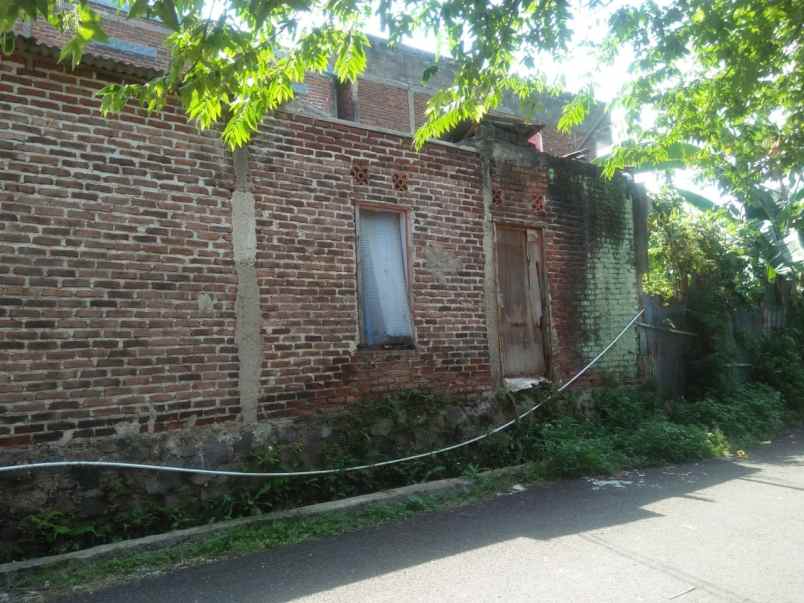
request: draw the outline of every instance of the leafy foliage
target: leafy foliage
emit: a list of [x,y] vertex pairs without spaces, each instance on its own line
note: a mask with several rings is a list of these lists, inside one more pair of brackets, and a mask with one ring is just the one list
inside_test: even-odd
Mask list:
[[752,376],[758,381],[766,384],[780,391],[785,402],[790,409],[804,416],[804,351],[804,338],[801,333],[789,332],[791,333],[775,333],[761,339],[754,347],[752,358]]
[[[566,396],[552,396],[541,409],[506,432],[498,434],[469,447],[403,464],[346,474],[303,479],[275,479],[255,484],[244,480],[227,481],[223,494],[185,496],[168,505],[153,497],[134,496],[120,481],[104,516],[91,519],[53,510],[21,519],[16,550],[0,552],[0,558],[63,552],[126,538],[336,499],[433,479],[461,476],[475,480],[487,469],[530,463],[529,474],[533,479],[611,474],[623,469],[714,457],[772,436],[782,427],[783,409],[781,394],[768,385],[753,384],[718,392],[698,401],[678,401],[671,415],[665,414],[663,404],[647,391],[631,388],[607,388],[594,391],[585,404]],[[455,421],[455,402],[428,392],[405,391],[375,401],[362,403],[334,423],[327,417],[333,433],[318,451],[307,451],[294,444],[284,446],[266,445],[253,450],[244,467],[250,470],[299,470],[323,465],[335,467],[386,459],[425,450],[463,437],[445,417],[449,413]],[[497,403],[509,414],[534,403],[532,394],[502,394]],[[474,435],[488,428],[481,422],[464,424],[465,435]],[[422,510],[427,504],[413,500],[408,510]],[[274,534],[282,542],[288,535]]]
[[736,440],[741,447],[767,439],[777,432],[783,426],[784,406],[780,393],[771,387],[760,383],[753,383],[731,388],[727,391],[716,392],[710,396],[695,401],[681,400],[674,404],[672,418],[676,422],[687,425],[700,425],[710,430],[721,432]]
[[[636,78],[622,102],[631,113],[633,144],[620,149],[614,163],[624,165],[648,156],[664,153],[676,143],[690,143],[697,151],[686,162],[700,168],[733,191],[748,194],[768,182],[800,183],[802,149],[804,145],[804,114],[801,109],[804,81],[802,34],[804,12],[801,3],[790,0],[690,0],[674,3],[646,2],[617,11],[612,17],[608,52],[621,52],[623,44],[631,45],[637,58],[634,68]],[[656,112],[655,127],[641,129],[639,114],[647,109]]]
[[[419,147],[429,138],[441,136],[464,120],[479,120],[509,93],[532,104],[534,93],[557,92],[535,68],[540,57],[562,54],[569,39],[570,4],[568,0],[508,0],[493,4],[459,0],[413,0],[402,2],[359,0],[246,0],[136,0],[127,5],[121,0],[121,9],[130,17],[158,18],[171,32],[166,42],[170,52],[170,64],[164,74],[144,84],[111,84],[101,91],[104,111],[118,111],[131,100],[153,111],[164,107],[171,95],[177,95],[190,118],[203,129],[222,123],[222,137],[232,148],[245,145],[267,113],[294,98],[293,85],[303,81],[306,74],[332,71],[340,81],[352,81],[365,70],[369,39],[364,33],[378,18],[392,45],[414,32],[436,36],[440,43],[439,57],[444,52],[450,55],[451,83],[435,94],[428,104],[427,121],[415,135]],[[88,0],[6,0],[0,8],[0,32],[6,52],[13,46],[13,27],[17,21],[44,18],[59,29],[73,33],[73,38],[64,48],[61,56],[76,65],[90,42],[106,39],[97,13]],[[430,79],[443,63],[438,60],[421,74],[423,79]],[[530,76],[518,73],[519,64],[529,67]]]
[[[610,36],[604,48],[609,56],[615,56],[630,46],[636,59],[632,67],[634,78],[620,102],[627,112],[630,136],[611,156],[605,170],[610,174],[619,169],[679,161],[675,167],[694,167],[749,209],[748,218],[762,221],[772,245],[796,232],[801,236],[804,211],[804,176],[802,160],[804,156],[804,62],[804,5],[792,0],[686,0],[682,2],[646,2],[616,10],[610,21]],[[783,251],[775,266],[789,266],[792,259]]]
[[685,204],[685,199],[673,189],[667,189],[654,199],[649,221],[649,268],[644,284],[646,292],[670,301],[687,301],[690,287],[695,284],[707,290],[707,294],[717,299],[716,303],[721,313],[724,308],[755,301],[763,290],[763,278],[769,268],[761,249],[757,248],[758,235],[726,210],[690,211]]

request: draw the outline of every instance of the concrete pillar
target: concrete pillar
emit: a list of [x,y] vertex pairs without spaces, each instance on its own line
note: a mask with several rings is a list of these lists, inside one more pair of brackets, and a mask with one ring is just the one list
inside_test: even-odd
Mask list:
[[233,153],[233,164],[236,182],[231,200],[232,212],[233,249],[235,265],[238,281],[236,303],[236,331],[235,335],[239,361],[239,385],[241,412],[241,419],[244,424],[253,424],[257,422],[257,417],[263,357],[262,322],[260,303],[260,294],[256,271],[256,224],[253,194],[249,191],[248,164],[248,151],[244,146]]
[[492,383],[495,388],[502,385],[498,324],[497,303],[496,252],[494,248],[494,227],[492,215],[493,196],[491,172],[493,149],[493,141],[489,136],[491,132],[482,132],[478,146],[481,163],[481,182],[484,214],[483,225],[484,277],[484,293],[485,311],[490,367]]

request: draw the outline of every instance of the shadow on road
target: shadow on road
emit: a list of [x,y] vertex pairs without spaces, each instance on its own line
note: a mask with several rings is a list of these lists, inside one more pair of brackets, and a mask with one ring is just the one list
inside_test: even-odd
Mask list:
[[[162,602],[287,601],[508,540],[522,537],[547,540],[643,520],[659,516],[644,508],[655,502],[672,497],[684,497],[711,504],[718,504],[705,496],[694,493],[731,480],[749,480],[764,467],[786,464],[803,464],[804,432],[795,432],[755,452],[747,462],[713,461],[630,473],[622,479],[632,482],[625,487],[582,479],[537,486],[520,493],[500,496],[491,501],[443,512],[424,513],[401,523],[281,548],[185,570],[69,600],[77,602]],[[793,487],[774,482],[779,487]]]

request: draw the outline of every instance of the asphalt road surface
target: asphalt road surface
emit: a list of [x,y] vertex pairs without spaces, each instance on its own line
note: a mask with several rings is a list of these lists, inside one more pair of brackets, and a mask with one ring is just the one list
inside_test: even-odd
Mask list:
[[672,601],[682,603],[724,601],[804,601],[804,432],[796,432],[754,452],[743,462],[715,461],[625,474],[617,480],[578,480],[533,487],[525,491],[503,494],[491,501],[447,512],[425,513],[404,522],[184,570],[70,600],[77,602],[209,603],[297,601],[311,602],[595,601]]

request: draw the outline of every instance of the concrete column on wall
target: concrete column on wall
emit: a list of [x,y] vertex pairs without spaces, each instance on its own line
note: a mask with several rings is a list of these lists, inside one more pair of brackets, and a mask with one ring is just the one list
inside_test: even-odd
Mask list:
[[260,304],[260,295],[256,272],[256,225],[254,196],[249,190],[248,165],[248,152],[245,147],[234,151],[233,162],[236,183],[231,200],[232,210],[232,235],[235,266],[238,279],[236,303],[236,331],[235,336],[239,360],[239,385],[241,412],[241,419],[244,424],[257,423],[258,405],[260,394],[260,380],[263,359],[262,318]]
[[408,102],[409,112],[410,130],[411,134],[415,133],[417,128],[416,123],[415,98],[414,92],[412,88],[408,87]]
[[483,132],[481,127],[481,134],[478,149],[480,153],[481,165],[481,181],[483,204],[484,297],[490,369],[492,383],[494,387],[502,386],[502,381],[499,342],[497,304],[496,258],[494,244],[494,227],[492,215],[493,197],[491,171],[493,148],[493,142],[490,136],[492,132]]

